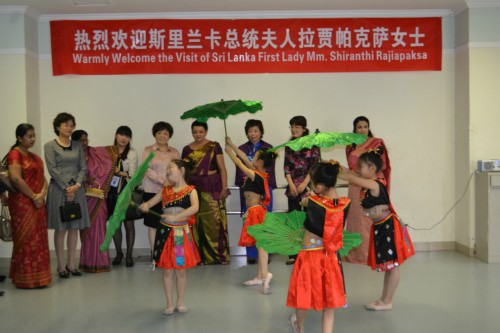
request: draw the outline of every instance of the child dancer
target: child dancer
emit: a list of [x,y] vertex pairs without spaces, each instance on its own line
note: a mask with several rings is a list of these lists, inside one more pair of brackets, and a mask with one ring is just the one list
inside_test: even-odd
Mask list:
[[290,323],[295,332],[304,332],[304,324],[307,310],[323,310],[322,332],[333,333],[334,319],[334,308],[339,308],[346,304],[345,292],[341,262],[338,251],[343,245],[343,230],[348,208],[350,201],[347,197],[339,197],[335,188],[339,167],[338,162],[318,162],[312,166],[309,173],[313,191],[317,194],[305,198],[300,202],[306,209],[306,219],[304,223],[305,232],[302,243],[302,249],[299,253],[291,275],[286,306],[296,308],[296,312],[290,318]]
[[[258,151],[255,155],[251,163],[245,153],[233,144],[230,138],[226,138],[226,145],[225,150],[229,157],[235,164],[247,177],[242,187],[246,203],[247,213],[238,245],[247,247],[254,246],[256,242],[254,238],[247,233],[247,228],[252,225],[259,224],[263,222],[267,211],[266,207],[270,202],[270,198],[268,182],[268,175],[266,172],[266,168],[270,167],[277,155],[274,153],[263,151]],[[262,285],[262,294],[269,294],[270,283],[273,276],[268,270],[268,254],[263,248],[258,248],[258,272],[256,277],[245,282],[244,285]]]
[[344,167],[338,177],[361,187],[360,199],[364,214],[370,218],[373,222],[367,263],[373,270],[385,272],[382,296],[378,300],[365,305],[366,309],[376,311],[392,309],[392,300],[400,279],[399,266],[415,253],[407,231],[401,224],[391,204],[387,191],[385,180],[376,176],[383,166],[381,155],[383,148],[379,147],[375,150],[370,150],[362,154],[358,160],[358,176]]
[[[188,312],[184,299],[186,284],[186,269],[195,266],[201,261],[190,231],[190,225],[194,224],[194,214],[198,212],[199,204],[197,192],[194,186],[187,184],[191,167],[191,162],[183,160],[173,160],[167,166],[167,178],[172,185],[166,186],[152,198],[140,206],[141,211],[146,212],[161,201],[164,209],[156,235],[153,256],[156,266],[164,269],[163,284],[167,302],[163,315],[172,315],[176,309],[181,314]],[[177,301],[174,309],[173,294],[173,280],[174,270],[176,277]]]

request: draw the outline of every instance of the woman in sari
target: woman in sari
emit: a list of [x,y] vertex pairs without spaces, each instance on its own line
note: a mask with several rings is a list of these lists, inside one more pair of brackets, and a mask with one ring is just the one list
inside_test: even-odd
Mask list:
[[[110,271],[110,266],[109,253],[100,251],[99,247],[104,241],[106,229],[106,224],[108,216],[105,195],[101,198],[87,195],[87,204],[90,220],[90,228],[85,229],[80,231],[81,245],[80,264],[79,266],[82,271],[94,273]],[[85,155],[87,170],[85,185],[86,189],[90,187],[101,189],[104,195],[108,190],[116,167],[117,153],[115,146],[99,147],[92,147],[88,146],[88,137],[87,132],[81,130],[77,130],[72,133],[72,140],[81,142]]]
[[45,199],[47,191],[47,182],[44,176],[43,162],[39,156],[29,151],[35,142],[35,132],[33,126],[29,124],[20,124],[16,129],[16,135],[17,141],[8,154],[7,160],[10,180],[18,190],[18,192],[10,192],[8,200],[12,220],[13,248],[9,275],[16,288],[40,288],[49,285],[52,280],[50,265]]
[[[346,222],[346,230],[350,232],[355,232],[360,233],[363,241],[360,246],[350,251],[345,260],[349,262],[354,263],[366,264],[367,262],[372,221],[371,219],[363,214],[363,210],[360,204],[360,195],[361,187],[350,183],[348,189],[348,196],[351,200],[352,204]],[[389,192],[390,176],[391,170],[389,157],[383,139],[373,137],[370,127],[369,119],[363,116],[359,116],[353,122],[353,132],[369,136],[364,143],[357,145],[350,145],[346,147],[346,154],[348,166],[350,170],[357,172],[358,168],[358,159],[362,154],[368,150],[375,149],[381,145],[384,149],[384,153],[381,155],[383,163],[382,169],[379,175],[380,178],[384,178],[387,183],[387,189]]]
[[182,152],[182,158],[190,158],[194,163],[194,171],[191,177],[191,181],[196,187],[200,196],[199,205],[199,210],[196,216],[196,223],[194,227],[194,235],[200,256],[203,264],[221,264],[225,265],[230,263],[229,243],[225,203],[225,199],[229,196],[230,192],[227,186],[227,173],[224,162],[223,152],[221,147],[218,142],[211,141],[206,138],[208,127],[206,123],[196,121],[191,124],[192,133],[194,140],[191,144],[185,146]]

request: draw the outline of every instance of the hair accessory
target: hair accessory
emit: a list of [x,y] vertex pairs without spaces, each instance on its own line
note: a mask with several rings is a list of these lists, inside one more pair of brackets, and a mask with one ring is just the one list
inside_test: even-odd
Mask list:
[[364,152],[365,153],[373,153],[380,156],[381,154],[380,150],[378,149],[380,148],[377,148],[373,149],[369,149]]
[[322,162],[327,164],[336,165],[340,165],[338,161],[336,160],[330,159],[332,160],[323,160]]

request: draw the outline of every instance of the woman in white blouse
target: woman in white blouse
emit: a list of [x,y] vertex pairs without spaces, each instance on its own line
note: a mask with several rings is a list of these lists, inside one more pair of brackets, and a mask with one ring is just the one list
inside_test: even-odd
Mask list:
[[[118,149],[119,155],[114,177],[111,183],[107,198],[108,208],[108,217],[113,214],[118,195],[125,186],[130,178],[135,172],[138,166],[138,155],[136,150],[131,147],[130,142],[132,138],[132,130],[127,126],[121,126],[116,130],[114,144]],[[135,239],[135,226],[133,220],[127,220],[123,222],[125,228],[127,249],[126,254],[126,266],[131,268],[134,264],[132,255]],[[116,256],[112,263],[114,265],[120,265],[123,258],[122,245],[122,231],[120,227],[116,232],[113,238],[116,250]]]

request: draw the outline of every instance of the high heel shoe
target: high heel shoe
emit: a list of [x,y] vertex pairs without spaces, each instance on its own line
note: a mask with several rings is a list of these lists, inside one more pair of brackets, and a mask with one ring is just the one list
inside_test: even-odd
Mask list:
[[126,267],[132,267],[134,266],[134,262],[132,256],[127,256],[126,259]]
[[262,294],[264,295],[268,295],[270,292],[270,283],[273,277],[272,273],[268,272],[268,273],[265,279],[262,280]]
[[72,274],[70,275],[77,276],[81,276],[82,274],[81,272],[76,269],[73,270],[73,271],[68,268],[68,266],[66,266],[66,271],[70,273]]
[[120,265],[123,258],[123,253],[119,252],[118,252],[115,258],[112,262],[113,267],[114,266],[116,266]]

